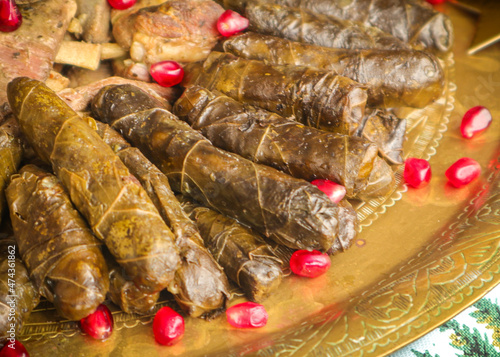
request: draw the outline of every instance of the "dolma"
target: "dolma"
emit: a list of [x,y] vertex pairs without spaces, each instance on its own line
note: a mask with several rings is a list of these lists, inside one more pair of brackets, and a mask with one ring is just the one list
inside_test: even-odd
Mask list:
[[210,209],[185,199],[180,199],[184,209],[195,222],[204,240],[207,247],[216,259],[223,267],[229,278],[239,286],[250,300],[257,302],[263,302],[279,285],[283,275],[281,267],[283,263],[275,254],[271,247],[266,243],[262,237],[247,227],[243,226],[235,220]]
[[444,74],[440,64],[435,56],[427,52],[412,50],[353,50],[328,48],[291,41],[277,37],[248,32],[240,35],[231,37],[224,42],[224,50],[237,56],[249,59],[260,60],[272,65],[283,65],[306,66],[330,71],[366,85],[368,92],[368,105],[378,107],[390,108],[403,106],[418,107],[424,107],[441,96],[444,86]]
[[6,195],[9,206],[12,225],[20,253],[38,292],[53,304],[60,315],[71,320],[78,320],[87,316],[94,311],[105,299],[109,285],[107,268],[100,249],[101,243],[91,233],[84,220],[73,206],[64,188],[55,176],[33,165],[26,165],[14,176],[6,190]]
[[[265,3],[278,4],[283,6],[298,7],[309,10],[317,14],[322,14],[342,19],[360,22],[367,26],[376,27],[415,47],[420,47],[439,52],[446,52],[450,50],[453,43],[453,27],[451,21],[447,15],[433,9],[433,7],[423,1],[415,0],[351,0],[347,1],[339,0],[258,0],[259,3]],[[219,2],[228,7],[243,11],[248,4],[255,3],[251,0],[220,0]]]
[[363,117],[367,98],[366,87],[352,80],[329,71],[303,67],[268,65],[260,61],[243,59],[227,53],[212,52],[202,66],[190,64],[185,67],[187,74],[184,82],[185,86],[197,84],[210,90],[217,90],[230,97],[242,102],[260,107],[285,117],[294,116],[296,120],[314,128],[346,134],[353,134],[356,130]]
[[0,238],[0,338],[0,345],[6,342],[12,333],[17,336],[21,330],[24,323],[28,318],[32,310],[38,305],[39,299],[39,295],[37,290],[29,278],[29,274],[23,262],[18,256],[18,249],[14,238],[11,236]]
[[172,232],[168,228],[142,186],[110,148],[88,124],[61,99],[41,82],[21,77],[9,82],[8,93],[10,105],[27,139],[41,158],[51,163],[53,170],[69,193],[73,203],[86,219],[95,235],[103,241],[117,261],[141,290],[149,292],[160,291],[171,283],[180,260]]
[[195,225],[185,213],[170,187],[167,177],[142,154],[139,149],[132,147],[114,130],[105,124],[88,118],[92,125],[107,144],[112,148],[135,177],[140,181],[163,218],[174,233],[180,253],[181,263],[175,274],[173,283],[168,287],[178,303],[186,312],[195,317],[210,317],[218,312],[225,304],[226,297],[229,297],[229,290],[227,278],[221,268],[204,246],[203,241]]
[[11,176],[16,173],[21,163],[23,151],[20,135],[20,129],[14,117],[9,117],[0,127],[0,220],[2,220],[5,203],[5,196],[4,192],[9,182]]
[[147,94],[132,86],[125,85],[105,88],[94,98],[92,109],[96,117],[108,123],[148,157],[168,177],[173,189],[252,227],[267,237],[294,249],[314,249],[328,251],[337,237],[338,227],[337,220],[338,208],[319,189],[305,181],[293,178],[272,168],[254,163],[241,157],[224,151],[215,147],[199,133],[167,111],[157,107]]
[[249,29],[263,34],[281,37],[294,41],[302,42],[326,47],[352,49],[376,49],[397,50],[409,48],[409,46],[393,36],[374,27],[366,26],[360,23],[346,20],[342,20],[298,8],[294,8],[272,4],[249,4],[245,9],[244,14],[249,20],[250,24]]
[[[348,197],[353,197],[366,188],[373,164],[377,157],[377,147],[366,139],[328,132],[305,126],[297,122],[286,119],[270,112],[243,104],[218,92],[213,93],[199,86],[193,86],[186,89],[174,106],[174,113],[181,119],[189,123],[193,129],[198,130],[216,146],[228,151],[238,154],[252,161],[274,167],[291,175],[309,181],[319,178],[334,181],[345,186]],[[394,180],[387,188],[387,193],[394,187]],[[370,196],[370,191],[364,194]]]

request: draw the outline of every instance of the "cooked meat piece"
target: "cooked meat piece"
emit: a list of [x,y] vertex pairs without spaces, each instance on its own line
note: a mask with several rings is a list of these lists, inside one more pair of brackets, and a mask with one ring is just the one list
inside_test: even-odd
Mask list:
[[76,11],[76,3],[72,0],[46,0],[23,6],[19,6],[23,17],[23,24],[18,30],[8,33],[0,32],[0,105],[7,101],[6,87],[9,81],[20,76],[27,76],[31,78],[42,80],[47,79],[53,64],[55,57],[70,21]]
[[145,82],[151,82],[152,80],[150,75],[148,66],[144,63],[135,62],[129,58],[127,59],[119,59],[113,60],[112,64],[113,68],[114,74],[121,77]]
[[110,14],[111,8],[107,0],[76,0],[78,7],[76,15],[80,22],[83,28],[82,39],[87,42],[96,43],[104,43],[109,41],[110,37]]
[[170,0],[159,5],[142,8],[137,11],[120,17],[113,24],[113,34],[117,42],[123,47],[130,50],[131,57],[134,61],[149,64],[165,60],[173,60],[181,62],[192,62],[204,60],[215,45],[220,36],[216,28],[216,23],[219,17],[225,10],[212,0]]

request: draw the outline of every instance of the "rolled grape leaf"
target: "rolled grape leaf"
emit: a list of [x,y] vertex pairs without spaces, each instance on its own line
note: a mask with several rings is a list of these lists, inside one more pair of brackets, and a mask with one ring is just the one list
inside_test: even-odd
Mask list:
[[271,65],[283,65],[306,66],[330,71],[366,85],[368,92],[368,105],[373,106],[390,108],[403,106],[418,107],[424,107],[441,96],[444,88],[444,74],[437,58],[433,55],[427,52],[412,50],[354,50],[329,48],[295,42],[277,37],[258,34],[253,32],[248,32],[243,34],[228,38],[223,45],[225,51],[244,58],[263,61]]
[[171,283],[180,260],[174,237],[140,184],[111,149],[88,124],[61,99],[41,82],[25,78],[17,78],[8,85],[8,95],[11,108],[18,119],[21,127],[28,140],[40,157],[51,164],[53,170],[69,193],[72,201],[86,219],[95,235],[104,242],[117,261],[141,290],[149,292],[160,291]]
[[295,41],[333,48],[356,49],[376,49],[397,50],[409,48],[407,44],[375,27],[367,26],[357,22],[339,19],[312,12],[305,9],[295,8],[273,4],[249,4],[245,9],[244,14],[250,21],[250,30],[264,34],[276,36]]
[[0,238],[0,346],[12,335],[17,336],[21,330],[24,323],[28,318],[32,310],[38,305],[39,299],[39,295],[37,290],[29,278],[29,274],[23,262],[18,256],[18,248],[13,236]]
[[[366,188],[377,152],[377,147],[366,139],[328,132],[305,126],[294,121],[285,119],[273,113],[243,104],[218,92],[211,92],[199,86],[193,86],[186,89],[174,106],[174,113],[208,138],[215,146],[240,155],[252,161],[274,167],[291,175],[309,181],[319,178],[333,181],[345,186],[348,197],[353,197]],[[391,184],[387,188],[387,192],[394,188],[394,181],[390,180]],[[364,195],[370,195],[369,191]]]
[[129,169],[141,183],[167,224],[173,231],[180,253],[181,264],[175,274],[174,281],[168,288],[175,298],[177,302],[186,312],[195,317],[210,317],[214,315],[225,306],[226,297],[229,297],[229,290],[227,278],[221,268],[204,246],[203,241],[195,225],[182,209],[180,204],[171,189],[167,177],[142,154],[139,149],[132,147],[114,130],[104,123],[95,121],[91,118],[87,118],[103,139],[116,153]]
[[[348,1],[338,0],[257,0],[258,3],[267,3],[306,9],[318,14],[326,15],[340,19],[360,22],[367,26],[376,27],[415,47],[426,48],[438,52],[446,52],[450,50],[453,43],[453,27],[451,21],[447,15],[436,10],[431,6],[423,1],[413,0],[352,0]],[[251,0],[219,0],[224,6],[244,12],[245,7],[257,1]]]
[[260,61],[243,59],[227,53],[212,52],[205,62],[200,71],[199,65],[190,64],[185,67],[186,72],[192,72],[185,77],[184,86],[197,84],[210,90],[217,90],[232,98],[245,103],[261,107],[284,117],[294,116],[296,120],[310,126],[324,130],[348,134],[353,134],[356,130],[363,117],[367,96],[366,90],[364,86],[348,78],[337,75],[333,72],[303,67],[268,65]]
[[359,128],[356,135],[363,137],[377,145],[380,155],[387,161],[392,164],[402,164],[403,162],[402,153],[406,130],[406,120],[396,117],[392,112],[375,109],[366,114],[363,122]]
[[19,173],[13,176],[6,193],[13,228],[20,254],[25,262],[31,278],[39,293],[53,303],[60,315],[71,320],[78,320],[92,313],[105,299],[109,285],[107,267],[100,249],[101,243],[93,236],[83,219],[73,206],[64,188],[55,176],[33,165],[27,165],[22,168]]
[[20,130],[17,122],[14,117],[9,117],[0,127],[0,220],[2,220],[5,203],[5,196],[4,192],[10,180],[11,175],[17,172],[22,160],[23,153],[23,149],[20,137]]
[[305,181],[293,178],[272,168],[254,163],[241,157],[224,151],[215,147],[199,133],[167,111],[156,107],[147,94],[132,86],[105,87],[94,99],[92,107],[96,117],[107,122],[142,152],[166,174],[174,190],[201,202],[205,205],[251,226],[264,235],[284,245],[298,249],[315,249],[326,251],[331,248],[338,232],[338,208],[319,189]]
[[207,247],[215,258],[223,267],[229,278],[239,286],[250,300],[260,302],[266,299],[279,285],[283,276],[281,267],[283,263],[274,253],[271,247],[265,242],[261,236],[250,229],[242,225],[235,220],[186,199],[180,198],[183,208],[195,222],[204,240]]

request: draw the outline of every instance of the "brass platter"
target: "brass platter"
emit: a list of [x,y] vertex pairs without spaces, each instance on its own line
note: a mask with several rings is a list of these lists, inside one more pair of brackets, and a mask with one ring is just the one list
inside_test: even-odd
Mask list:
[[[223,315],[210,322],[187,318],[185,336],[181,342],[171,347],[164,347],[155,343],[151,329],[152,315],[142,317],[127,315],[115,309],[115,333],[106,341],[94,341],[80,333],[76,323],[58,319],[49,305],[41,304],[25,326],[19,339],[25,344],[32,356],[226,356],[383,356],[420,337],[472,304],[500,282],[500,142],[500,45],[494,45],[474,56],[467,56],[466,52],[474,34],[475,17],[450,5],[446,5],[441,9],[450,15],[455,27],[456,36],[453,54],[444,59],[447,76],[447,85],[444,96],[440,100],[423,110],[403,110],[399,113],[408,118],[410,124],[409,139],[406,144],[407,156],[429,158],[433,172],[432,184],[421,190],[407,189],[401,182],[401,170],[397,172],[399,187],[388,199],[367,202],[359,208],[362,230],[353,247],[345,253],[334,256],[329,274],[310,280],[290,275],[274,295],[264,303],[270,317],[266,327],[252,330],[233,329],[227,324]],[[483,171],[480,178],[467,187],[457,190],[446,183],[444,172],[457,159],[465,156],[472,157],[480,163]],[[493,114],[493,124],[484,134],[471,140],[462,139],[459,129],[461,117],[469,107],[486,105]],[[242,301],[239,297],[229,304]]]

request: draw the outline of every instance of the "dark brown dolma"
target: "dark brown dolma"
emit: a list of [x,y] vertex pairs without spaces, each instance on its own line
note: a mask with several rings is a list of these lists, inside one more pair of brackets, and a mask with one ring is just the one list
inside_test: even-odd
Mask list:
[[242,225],[235,220],[203,206],[181,199],[183,208],[195,222],[204,240],[207,247],[215,258],[223,267],[229,278],[239,286],[250,300],[260,302],[266,299],[279,285],[283,276],[281,267],[283,263],[274,253],[270,246],[265,242],[261,236],[250,229]]
[[13,237],[5,237],[0,239],[0,346],[6,341],[6,339],[11,337],[11,332],[15,336],[19,334],[24,323],[28,318],[32,310],[38,305],[39,299],[39,295],[37,290],[31,281],[27,270],[23,262],[16,254],[18,250],[16,243]]
[[251,4],[246,7],[244,14],[250,21],[250,30],[264,34],[276,36],[292,40],[326,47],[352,49],[377,49],[396,50],[410,48],[405,43],[391,35],[383,32],[377,28],[346,20],[342,20],[319,14],[304,9],[268,4]]
[[181,263],[175,274],[174,281],[168,288],[175,298],[177,302],[186,312],[195,317],[209,317],[225,306],[226,299],[229,295],[228,281],[223,271],[204,246],[203,241],[195,225],[183,210],[180,204],[171,189],[167,177],[143,155],[139,149],[132,147],[114,130],[107,125],[88,118],[104,141],[112,148],[129,169],[139,180],[162,216],[174,233],[180,253]]
[[39,293],[53,303],[60,315],[71,320],[78,320],[92,313],[105,299],[109,285],[107,267],[100,249],[101,243],[92,234],[83,219],[73,206],[64,188],[55,176],[33,165],[26,165],[17,174],[12,176],[11,182],[6,190],[6,196],[9,206],[12,225],[21,256],[27,267],[31,278]]
[[5,121],[0,127],[0,222],[2,218],[5,204],[5,196],[4,192],[10,180],[11,175],[17,172],[21,162],[23,151],[20,135],[20,130],[18,124],[13,116]]
[[352,50],[328,48],[300,43],[276,37],[247,32],[238,36],[231,37],[224,42],[224,50],[238,56],[249,59],[260,60],[273,65],[283,65],[306,66],[331,71],[339,75],[347,77],[367,86],[368,94],[368,105],[388,108],[404,106],[417,107],[424,107],[441,96],[444,86],[444,74],[440,64],[435,56],[427,52],[411,50],[392,51],[388,50]]
[[92,107],[96,117],[109,123],[134,145],[138,148],[167,175],[173,189],[225,214],[251,226],[264,235],[284,245],[298,249],[315,249],[328,251],[337,237],[338,227],[337,220],[338,208],[319,189],[305,181],[293,178],[272,168],[254,163],[241,157],[224,151],[213,146],[207,139],[169,112],[156,106],[147,94],[132,86],[125,85],[104,88],[94,99]]
[[18,119],[21,127],[29,142],[41,158],[51,163],[54,172],[64,185],[76,207],[86,219],[95,235],[104,242],[119,264],[124,267],[128,275],[141,290],[151,292],[159,291],[168,286],[172,281],[180,260],[172,232],[168,228],[142,186],[110,148],[88,124],[61,99],[41,82],[25,78],[17,78],[8,85],[8,96],[11,108]]
[[[258,0],[259,3],[269,3],[292,7],[298,7],[309,10],[315,13],[332,16],[341,19],[360,22],[367,26],[376,27],[415,47],[422,47],[441,52],[446,52],[450,50],[453,43],[453,26],[448,16],[433,9],[433,7],[423,1],[415,0],[351,0],[347,1],[339,0]],[[250,0],[219,0],[227,7],[243,11],[247,4],[255,2]]]
[[334,72],[304,67],[269,65],[260,61],[243,59],[227,53],[212,52],[204,63],[201,69],[193,65],[186,66],[187,75],[183,84],[188,85],[196,84],[211,90],[217,90],[232,98],[245,103],[258,106],[285,117],[294,116],[296,120],[313,127],[325,130],[347,134],[353,134],[356,130],[363,117],[367,96],[366,90],[364,86],[348,78],[336,75]]
[[[374,161],[377,157],[377,147],[366,139],[328,132],[305,126],[297,122],[285,119],[276,114],[246,105],[217,92],[213,93],[198,86],[193,86],[186,89],[174,106],[174,113],[181,119],[189,123],[191,127],[199,131],[216,146],[242,156],[252,161],[274,167],[291,175],[309,181],[319,178],[332,180],[344,186],[349,197],[353,197],[366,188]],[[394,186],[393,180],[391,185],[386,189],[388,193]],[[371,195],[368,191],[364,195]]]
[[406,120],[396,117],[392,112],[376,109],[366,112],[365,117],[356,134],[358,136],[363,137],[371,142],[375,143],[379,150],[380,155],[386,159],[390,164],[402,164],[403,162],[402,153],[406,130]]

